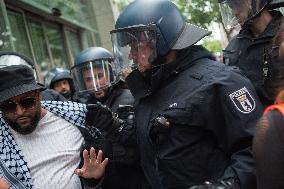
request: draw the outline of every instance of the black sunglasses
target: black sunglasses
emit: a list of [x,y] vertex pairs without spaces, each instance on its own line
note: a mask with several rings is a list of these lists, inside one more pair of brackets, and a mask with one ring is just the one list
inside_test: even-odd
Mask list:
[[26,97],[28,98],[25,98],[19,101],[20,102],[15,102],[10,100],[3,102],[0,106],[1,111],[4,112],[15,112],[17,107],[17,105],[19,105],[24,109],[28,109],[34,107],[36,103],[36,98],[30,97]]

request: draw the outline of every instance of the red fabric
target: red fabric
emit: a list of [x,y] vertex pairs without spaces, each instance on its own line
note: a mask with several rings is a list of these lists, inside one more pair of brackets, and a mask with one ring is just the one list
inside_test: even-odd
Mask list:
[[272,105],[268,107],[265,109],[264,114],[272,110],[278,110],[284,117],[284,104],[279,104],[277,105]]

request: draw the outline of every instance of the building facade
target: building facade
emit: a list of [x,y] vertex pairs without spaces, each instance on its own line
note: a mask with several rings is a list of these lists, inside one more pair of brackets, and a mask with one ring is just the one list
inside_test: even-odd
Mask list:
[[114,1],[110,0],[0,0],[0,51],[15,51],[26,55],[34,60],[39,77],[39,81],[43,81],[44,76],[49,69],[56,67],[61,67],[69,69],[73,66],[73,62],[75,55],[85,48],[92,46],[103,46],[111,51],[111,44],[109,32],[113,27],[117,13],[117,9]]

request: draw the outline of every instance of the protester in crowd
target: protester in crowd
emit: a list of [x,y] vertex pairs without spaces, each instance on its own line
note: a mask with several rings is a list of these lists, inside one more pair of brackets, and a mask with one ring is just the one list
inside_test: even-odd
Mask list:
[[[64,101],[41,101],[40,91],[45,89],[43,86],[36,83],[32,69],[24,65],[13,65],[4,67],[0,69],[0,133],[1,140],[0,151],[0,164],[1,168],[0,175],[5,178],[12,188],[53,188],[60,188],[77,189],[84,188],[84,185],[93,186],[101,183],[105,168],[108,162],[107,158],[103,160],[102,155],[102,150],[108,156],[108,146],[106,141],[95,127],[91,127],[84,124],[86,109],[85,105],[77,103]],[[97,156],[95,149],[99,151]],[[82,150],[82,158],[79,157]]]
[[273,44],[273,39],[277,33],[283,15],[279,11],[269,10],[269,6],[272,0],[219,0],[221,13],[224,25],[228,28],[233,29],[237,26],[241,26],[240,32],[231,40],[226,48],[223,52],[224,60],[225,64],[239,67],[245,76],[251,80],[263,105],[266,106],[273,104],[277,91],[279,81],[283,79],[283,63],[279,60],[278,47]]
[[[101,47],[91,47],[84,50],[77,55],[75,59],[74,67],[71,68],[71,72],[74,79],[74,85],[78,88],[78,92],[86,98],[87,104],[94,104],[99,103],[109,108],[116,113],[119,118],[128,122],[133,122],[133,106],[134,100],[129,90],[125,88],[125,83],[116,75],[113,63],[114,61],[113,55],[107,50]],[[117,188],[115,189],[135,188],[137,189],[141,187],[141,180],[143,180],[143,174],[139,165],[139,161],[136,150],[133,146],[133,144],[123,145],[123,146],[118,142],[118,138],[115,131],[106,133],[102,129],[102,134],[107,138],[111,140],[113,148],[113,158],[110,162],[110,164],[107,169],[106,175],[103,186],[104,189],[111,188],[109,189]],[[100,121],[104,123],[108,122],[110,120],[104,120],[100,117]]]
[[[253,147],[256,164],[257,182],[258,189],[265,189],[269,188],[273,189],[284,188],[284,179],[283,181],[284,173],[284,100],[283,96],[284,92],[284,80],[279,82],[278,94],[275,100],[275,105],[269,106],[265,111],[257,126],[257,131],[254,139],[254,143]],[[274,44],[279,47],[279,55],[281,59],[282,63],[284,63],[284,25],[282,21],[280,29],[274,40]],[[284,72],[281,73],[284,74]]]
[[[33,70],[35,79],[38,81],[38,77],[39,78],[37,73],[33,62],[31,59],[24,55],[16,52],[10,52],[6,51],[8,52],[1,52],[0,55],[0,68],[13,65],[23,65],[27,66]],[[46,89],[42,91],[41,90],[42,99],[45,100],[46,100],[65,101],[66,99],[60,94],[58,92],[51,89]]]
[[[140,162],[147,180],[143,188],[177,188],[181,189],[196,188],[230,188],[255,189],[255,168],[251,148],[255,125],[262,112],[262,108],[251,82],[241,74],[238,68],[224,65],[211,59],[212,55],[205,48],[194,44],[210,33],[203,29],[186,23],[184,19],[176,6],[170,0],[136,0],[128,5],[119,16],[115,25],[115,29],[111,32],[114,54],[116,58],[116,65],[121,68],[119,73],[129,73],[129,70],[134,69],[126,78],[126,82],[135,99],[135,137],[133,141],[137,143],[141,158]],[[118,135],[126,135],[129,124],[117,118],[114,113],[109,112],[106,108],[98,106],[88,106],[87,124],[94,123],[98,128],[107,132],[116,129]],[[104,117],[110,121],[100,123],[100,117]]]
[[68,100],[75,101],[75,89],[71,75],[69,70],[62,68],[54,68],[49,71],[48,72],[45,77],[45,85],[50,89],[52,89],[58,92],[62,95]]

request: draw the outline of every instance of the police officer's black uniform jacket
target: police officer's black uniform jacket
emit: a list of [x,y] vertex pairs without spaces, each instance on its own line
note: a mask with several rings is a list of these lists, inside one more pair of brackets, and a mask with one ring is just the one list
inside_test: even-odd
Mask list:
[[67,101],[67,99],[59,93],[56,91],[52,89],[45,89],[45,90],[41,92],[42,98],[43,100],[48,101]]
[[[103,189],[112,189],[114,188],[119,189],[132,188],[139,189],[141,186],[141,180],[144,180],[143,172],[139,164],[139,156],[137,150],[134,148],[136,143],[128,145],[123,145],[117,140],[119,140],[118,136],[109,136],[103,131],[101,131],[104,136],[111,140],[112,144],[113,157],[107,167],[106,173],[103,184]],[[124,88],[125,83],[123,81],[119,81],[106,91],[106,96],[102,99],[96,99],[95,96],[89,96],[87,103],[92,104],[100,102],[110,108],[113,112],[117,113],[118,117],[125,120],[131,112],[125,112],[126,110],[121,111],[121,107],[129,105],[129,107],[133,107],[134,99],[129,89]],[[127,128],[131,135],[133,134],[133,126],[131,123]],[[123,144],[127,144],[124,141]],[[129,137],[129,134],[126,135]]]
[[277,34],[282,17],[282,13],[274,11],[271,13],[273,17],[272,21],[268,25],[264,32],[260,36],[254,37],[248,28],[242,29],[238,35],[231,40],[229,44],[223,52],[224,54],[224,64],[231,65],[239,67],[242,71],[252,82],[259,96],[262,103],[266,106],[272,104],[276,94],[279,82],[283,79],[281,75],[283,72],[283,65],[279,58],[278,51],[278,47],[273,45],[273,37]]
[[[151,76],[151,82],[146,82],[144,77],[137,71],[133,71],[127,78],[127,84],[134,96],[135,102],[136,134],[141,156],[141,164],[148,181],[153,188],[159,188],[159,177],[167,188],[187,188],[193,185],[222,178],[236,178],[243,189],[254,189],[255,182],[254,166],[251,149],[251,145],[256,123],[262,112],[262,107],[257,98],[252,85],[248,79],[241,75],[240,71],[234,67],[229,67],[209,59],[211,55],[203,48],[196,45],[180,52],[176,61],[159,67]],[[171,124],[167,134],[163,141],[157,143],[149,138],[152,120],[160,115],[166,117]]]

